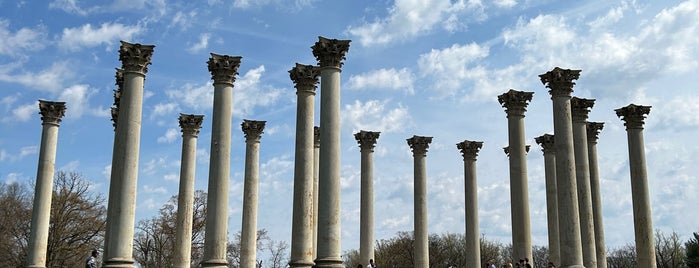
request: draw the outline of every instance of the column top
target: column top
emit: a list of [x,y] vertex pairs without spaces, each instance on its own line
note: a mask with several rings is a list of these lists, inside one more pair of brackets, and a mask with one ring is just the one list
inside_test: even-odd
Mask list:
[[596,143],[598,139],[600,133],[604,126],[604,122],[586,122],[587,137],[588,143]]
[[428,150],[428,149],[433,137],[419,136],[415,135],[412,137],[407,139],[407,143],[411,148],[414,156],[420,155],[425,156]]
[[627,129],[643,129],[644,120],[650,112],[651,106],[644,106],[640,105],[630,104],[630,105],[615,110],[618,117],[625,121],[625,125]]
[[186,114],[180,114],[179,119],[179,125],[183,134],[183,138],[186,135],[197,136],[200,130],[203,121],[204,115]]
[[519,115],[524,116],[524,112],[526,112],[526,108],[528,104],[532,99],[534,93],[530,92],[518,91],[511,88],[509,91],[498,96],[498,100],[501,105],[505,108],[508,115]]
[[120,68],[115,68],[115,84],[117,87],[116,91],[121,91],[123,88],[124,82],[124,78],[123,76],[124,70]]
[[479,151],[482,147],[483,143],[482,141],[473,141],[465,140],[461,142],[456,144],[458,150],[459,149],[465,161],[467,159],[475,161]]
[[151,64],[151,59],[155,45],[144,45],[137,43],[129,43],[124,41],[120,41],[121,43],[119,54],[119,59],[122,63],[123,72],[133,72],[145,75],[148,70],[147,66]]
[[238,69],[240,65],[242,57],[238,56],[221,55],[213,53],[210,53],[211,56],[207,62],[208,68],[213,78],[211,78],[214,82],[214,84],[222,83],[232,85],[235,80],[235,77],[238,73]]
[[575,84],[573,81],[578,79],[580,75],[581,70],[562,69],[556,66],[554,69],[544,74],[539,75],[541,81],[546,87],[550,89],[549,92],[553,97],[558,96],[569,96],[572,92]]
[[584,121],[588,119],[588,115],[595,102],[595,99],[589,99],[576,97],[572,97],[570,101],[571,109],[572,121]]
[[41,119],[44,124],[52,124],[58,126],[62,119],[65,114],[66,109],[65,102],[55,102],[51,101],[39,100],[39,112],[42,116]]
[[540,146],[542,147],[542,151],[544,154],[551,153],[555,153],[555,136],[550,134],[545,134],[543,135],[535,138],[535,142]]
[[244,119],[242,125],[241,123],[242,130],[245,134],[246,142],[259,142],[261,138],[261,133],[262,135],[266,122],[267,121],[260,121],[250,120]]
[[[503,150],[505,154],[509,157],[510,155],[509,146],[505,147],[503,147]],[[530,149],[531,145],[525,145],[525,153],[528,153]]]
[[319,148],[321,144],[319,143],[321,142],[320,137],[320,127],[318,126],[314,126],[314,148]]
[[295,85],[298,91],[305,91],[313,93],[316,88],[316,84],[318,83],[318,77],[320,74],[319,68],[313,65],[305,65],[296,63],[294,67],[289,71],[290,75],[290,78]]
[[116,130],[118,117],[118,108],[116,107],[112,107],[110,108],[111,114],[111,119],[114,130]]
[[343,64],[342,61],[346,59],[345,54],[348,52],[351,40],[346,40],[330,39],[320,36],[319,35],[319,40],[311,47],[313,54],[316,58],[320,67],[332,67],[341,68]]
[[374,148],[376,141],[379,138],[380,132],[376,132],[368,131],[361,130],[360,132],[354,134],[355,139],[357,140],[360,146],[361,150],[361,151],[368,150],[372,153]]

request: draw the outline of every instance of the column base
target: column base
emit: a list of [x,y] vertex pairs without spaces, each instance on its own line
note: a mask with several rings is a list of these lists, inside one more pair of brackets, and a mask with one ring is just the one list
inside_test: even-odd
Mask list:
[[203,261],[200,263],[201,267],[215,267],[226,268],[228,267],[228,263],[227,260],[223,259],[213,259],[209,260]]
[[317,268],[345,268],[345,267],[341,258],[327,257],[328,258],[316,259],[315,261],[315,265],[312,267]]
[[112,258],[110,259],[104,260],[104,262],[102,266],[104,268],[133,268],[135,267],[133,259],[119,258]]
[[26,268],[46,268],[45,266],[33,265],[27,265]]
[[290,261],[289,263],[289,267],[313,267],[315,263],[311,261],[299,260],[295,260],[297,261]]
[[561,266],[558,268],[585,268],[585,266],[581,265],[571,265],[567,266]]

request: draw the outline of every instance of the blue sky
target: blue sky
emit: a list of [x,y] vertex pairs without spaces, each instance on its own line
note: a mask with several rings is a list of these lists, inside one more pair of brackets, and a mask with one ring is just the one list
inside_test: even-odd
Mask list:
[[[260,147],[260,171],[259,228],[266,228],[273,239],[290,241],[296,97],[288,72],[296,63],[316,64],[310,48],[320,36],[352,40],[342,72],[342,250],[359,248],[360,152],[353,134],[360,130],[381,131],[374,157],[375,207],[375,239],[389,238],[399,231],[412,231],[412,155],[405,139],[415,135],[434,136],[427,157],[429,232],[464,232],[463,160],[455,144],[466,139],[485,142],[477,160],[480,230],[488,238],[507,243],[511,240],[508,160],[501,148],[507,146],[507,118],[496,97],[510,89],[535,92],[525,117],[525,136],[532,149],[527,157],[533,244],[547,245],[543,156],[533,137],[553,132],[551,99],[537,76],[556,67],[583,69],[573,96],[597,99],[589,120],[606,122],[598,143],[606,241],[611,248],[633,242],[631,196],[625,128],[613,110],[632,103],[653,106],[644,132],[654,227],[668,233],[675,230],[685,239],[698,230],[699,168],[694,162],[699,158],[699,92],[696,88],[699,63],[699,1],[528,1],[506,0],[484,1],[316,1],[312,0],[106,1],[0,1],[0,183],[35,180],[41,129],[37,99],[66,101],[68,108],[59,132],[56,168],[80,172],[94,184],[94,190],[107,196],[112,149],[113,130],[109,114],[114,86],[114,68],[122,65],[118,60],[119,40],[157,45],[146,77],[137,200],[137,220],[153,216],[170,196],[177,194],[182,137],[177,122],[179,113],[206,114],[198,142],[196,188],[207,190],[213,88],[206,65],[210,52],[243,56],[234,91],[229,217],[229,233],[239,232],[241,221],[245,146],[240,124],[243,119],[268,121]],[[319,122],[319,98],[317,94],[315,123]]]

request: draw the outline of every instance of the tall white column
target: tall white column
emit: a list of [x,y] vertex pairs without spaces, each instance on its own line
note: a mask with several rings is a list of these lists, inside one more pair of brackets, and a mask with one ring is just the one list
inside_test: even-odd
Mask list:
[[319,70],[315,66],[298,64],[289,71],[291,80],[295,83],[297,92],[296,134],[295,151],[294,185],[291,248],[290,267],[310,267],[314,264],[313,259],[313,216],[314,166],[314,100],[316,85],[318,81]]
[[266,123],[266,121],[262,121],[244,120],[241,126],[245,136],[246,144],[245,173],[244,184],[241,237],[240,268],[256,268],[256,257],[258,205],[258,193],[259,155],[259,149],[261,137]]
[[207,214],[205,226],[205,233],[204,256],[201,263],[202,267],[227,267],[226,249],[227,245],[228,195],[229,188],[231,139],[233,86],[241,60],[239,56],[220,55],[212,53],[207,63],[212,76],[214,91],[214,98],[212,120],[212,126],[208,190],[207,201]]
[[433,137],[414,136],[406,140],[408,144],[411,147],[414,159],[414,233],[415,237],[414,252],[414,268],[429,268],[429,252],[428,229],[427,196],[427,180],[425,160],[427,152]]
[[150,45],[133,44],[122,41],[119,53],[119,58],[122,63],[123,85],[119,98],[118,121],[115,131],[115,141],[113,154],[107,216],[107,227],[105,237],[104,267],[133,267],[134,262],[132,257],[138,168],[144,80],[150,63],[154,47]]
[[528,105],[534,93],[512,90],[498,96],[498,100],[501,105],[506,108],[508,123],[508,135],[510,156],[509,159],[511,206],[512,230],[513,256],[516,258],[527,258],[532,259],[531,230],[529,207],[527,170],[526,161],[524,123],[524,114]]
[[553,109],[556,164],[556,171],[559,227],[561,268],[583,268],[583,261],[580,230],[580,224],[577,193],[575,162],[572,128],[572,120],[570,100],[574,84],[573,80],[578,80],[580,70],[562,69],[556,66],[553,70],[539,76],[542,82],[548,88],[552,97]]
[[39,100],[39,107],[42,123],[42,132],[33,205],[30,237],[28,243],[27,268],[46,267],[46,260],[48,241],[50,217],[56,154],[58,131],[59,125],[66,109],[65,102],[55,102]]
[[600,122],[587,122],[586,126],[587,136],[590,182],[591,195],[593,211],[595,240],[596,257],[597,261],[597,267],[603,268],[607,268],[606,255],[606,245],[604,237],[603,218],[601,198],[599,171],[598,167],[597,152],[597,142],[599,134],[603,127],[604,123]]
[[479,151],[482,147],[483,142],[466,140],[457,144],[457,148],[461,151],[464,163],[465,208],[465,244],[466,267],[481,267],[480,246],[479,219],[478,214],[477,182],[476,163],[476,159]]
[[360,212],[360,262],[368,263],[370,259],[374,259],[374,206],[373,202],[374,198],[373,183],[373,153],[377,138],[379,138],[380,132],[363,131],[353,134],[360,145],[361,161]]
[[[121,93],[123,89],[124,81],[123,70],[119,68],[114,68],[116,69],[115,80],[115,85],[117,85],[117,89],[113,91],[114,102],[111,108],[111,117],[113,128],[116,133],[116,131]],[[118,192],[110,190],[108,194],[108,200],[116,200],[118,197]],[[104,253],[109,252],[109,237],[105,236],[103,250]],[[121,187],[118,181],[110,180],[110,189],[112,188],[117,189]],[[113,172],[118,172],[122,169],[115,169],[112,167],[111,177],[121,177],[118,175]],[[117,147],[120,146],[116,141],[116,136],[115,134],[113,145],[113,152],[115,152]],[[110,230],[110,225],[111,221],[107,221],[105,225],[105,230]],[[113,160],[113,166],[115,161]],[[107,254],[103,254],[104,257]]]
[[318,126],[314,126],[314,147],[313,160],[314,164],[313,171],[313,205],[312,228],[313,260],[315,260],[317,256],[318,227],[318,215],[319,175],[319,162],[320,140],[320,129]]
[[191,267],[191,247],[194,195],[194,187],[196,160],[196,153],[197,139],[203,120],[204,115],[184,114],[180,114],[179,119],[179,123],[182,133],[182,151],[180,171],[180,177],[178,197],[178,203],[176,223],[176,231],[173,266],[179,268],[187,268]]
[[627,132],[631,183],[635,238],[636,246],[637,264],[639,268],[656,268],[656,261],[652,223],[652,219],[646,165],[643,132],[643,126],[645,117],[650,113],[651,106],[644,106],[632,104],[615,110],[616,114],[625,122]]
[[320,149],[319,186],[318,233],[317,257],[314,265],[319,268],[328,267],[339,268],[344,267],[341,256],[341,218],[340,193],[341,163],[340,159],[341,151],[340,139],[341,135],[340,112],[340,74],[344,59],[349,47],[350,40],[341,40],[319,37],[319,41],[312,46],[313,54],[318,61],[321,72],[320,134],[323,144]]
[[576,179],[581,231],[581,239],[583,254],[583,263],[586,268],[596,268],[597,266],[595,243],[594,235],[595,229],[593,216],[592,199],[590,191],[590,184],[589,165],[586,124],[589,112],[594,104],[595,99],[586,99],[574,97],[571,100],[571,110],[575,160]]
[[556,183],[556,161],[554,140],[554,136],[549,134],[545,134],[534,139],[542,148],[544,159],[546,193],[547,217],[549,252],[549,262],[552,262],[556,265],[560,265],[560,252],[558,222],[557,186]]

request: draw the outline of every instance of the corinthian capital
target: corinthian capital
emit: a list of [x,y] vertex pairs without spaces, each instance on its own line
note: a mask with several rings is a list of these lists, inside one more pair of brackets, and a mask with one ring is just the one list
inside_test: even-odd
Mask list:
[[117,107],[111,107],[110,112],[111,110],[111,119],[114,130],[116,130],[118,117],[118,111],[119,111]]
[[630,105],[615,110],[618,117],[625,121],[625,125],[627,129],[642,129],[643,127],[645,117],[650,113],[651,106],[645,106],[630,104]]
[[483,142],[479,141],[474,141],[464,140],[464,141],[456,144],[458,149],[460,150],[464,160],[471,160],[475,161],[479,151],[482,147]]
[[572,97],[570,101],[571,109],[572,121],[575,122],[586,121],[591,108],[594,107],[595,99],[589,99],[574,97]]
[[368,150],[373,153],[374,145],[376,144],[376,140],[379,138],[380,132],[374,132],[361,130],[360,132],[354,134],[355,138],[358,142],[360,146],[361,150],[361,151]]
[[588,122],[586,123],[587,137],[588,143],[596,143],[598,139],[600,133],[604,126],[604,122]]
[[[508,145],[507,147],[503,147],[503,150],[505,154],[509,157],[510,155],[510,149]],[[525,145],[525,153],[528,153],[530,149],[531,146],[529,145]]]
[[194,136],[196,137],[199,133],[203,120],[204,115],[186,114],[180,114],[179,119],[179,125],[183,134],[183,136],[188,135]]
[[267,121],[257,121],[244,119],[242,125],[241,123],[242,130],[244,133],[246,140],[246,142],[259,142],[261,138],[261,133],[262,135],[266,122]]
[[119,58],[122,63],[122,68],[124,72],[135,72],[144,75],[146,74],[148,70],[147,66],[151,64],[151,59],[155,45],[143,45],[136,43],[132,44],[121,40],[121,46],[119,52]]
[[319,143],[321,142],[320,137],[320,127],[318,126],[314,126],[314,148],[319,148],[321,144]]
[[562,69],[556,66],[552,71],[539,75],[541,81],[546,87],[550,89],[549,92],[553,97],[558,96],[568,96],[572,93],[574,84],[573,80],[578,80],[581,70]]
[[62,118],[65,114],[66,107],[64,102],[56,102],[41,100],[39,100],[39,106],[41,117],[43,124],[52,124],[58,126]]
[[318,82],[318,77],[320,73],[318,67],[311,65],[305,65],[297,63],[289,72],[290,74],[290,79],[294,82],[298,92],[303,91],[311,93],[315,93],[316,85]]
[[211,53],[211,58],[207,61],[208,69],[211,73],[214,84],[223,83],[232,85],[235,80],[235,77],[238,73],[238,69],[241,62],[242,57],[238,56],[219,55],[217,54]]
[[554,153],[555,151],[555,136],[550,134],[545,134],[543,135],[535,138],[535,142],[541,146],[542,148],[542,152],[544,152],[544,154],[549,153]]
[[408,145],[412,148],[413,156],[417,156],[419,155],[426,156],[429,146],[432,140],[432,137],[418,136],[415,135],[407,140]]
[[505,93],[498,96],[498,100],[501,105],[505,108],[508,115],[519,115],[524,116],[524,112],[526,112],[526,108],[531,100],[533,96],[533,92],[527,92],[511,89]]
[[319,41],[315,43],[312,47],[312,51],[318,62],[320,67],[333,67],[340,68],[342,67],[346,52],[349,50],[349,45],[352,40],[347,40],[329,39],[319,36]]

